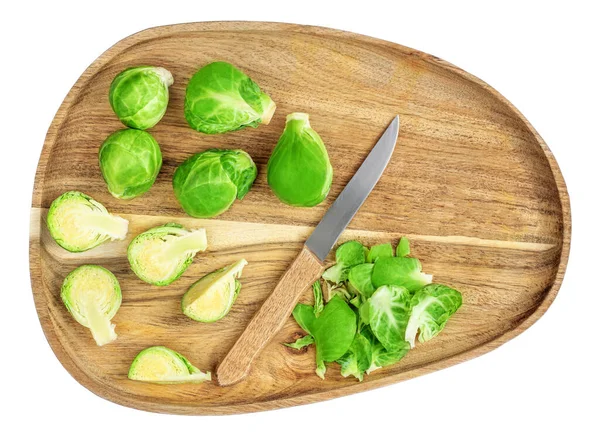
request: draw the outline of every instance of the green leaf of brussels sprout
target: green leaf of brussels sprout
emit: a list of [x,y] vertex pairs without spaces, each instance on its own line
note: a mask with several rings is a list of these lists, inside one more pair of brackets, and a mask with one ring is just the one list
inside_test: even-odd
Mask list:
[[413,296],[411,301],[412,311],[406,330],[405,338],[414,348],[417,332],[419,332],[418,338],[420,342],[425,342],[439,334],[446,324],[448,320],[462,305],[462,296],[460,292],[444,285],[438,284],[431,284],[424,287]]
[[377,245],[371,247],[367,255],[367,262],[372,263],[376,262],[378,258],[393,257],[394,253],[391,243],[386,243]]
[[305,336],[300,338],[295,341],[296,342],[290,343],[282,343],[286,346],[294,349],[299,350],[314,343],[314,339],[311,335],[307,335]]
[[158,144],[151,134],[144,131],[132,129],[123,129],[112,134],[104,141],[99,152],[99,162],[102,175],[108,187],[109,192],[115,197],[121,199],[131,199],[141,195],[148,191],[154,183],[162,165],[162,154]]
[[372,275],[374,264],[370,263],[362,263],[351,268],[348,272],[348,281],[360,294],[366,298],[370,298],[375,290],[372,280]]
[[117,336],[114,329],[115,325],[111,323],[111,319],[115,316],[121,304],[122,298],[119,282],[109,270],[97,265],[84,265],[77,268],[68,274],[63,283],[60,295],[65,306],[76,321],[90,330],[97,345],[102,346],[115,340]]
[[128,220],[110,214],[103,205],[83,193],[76,191],[71,191],[63,194],[52,202],[47,217],[47,225],[51,236],[60,246],[71,252],[82,252],[93,248],[108,240],[121,240],[125,238],[128,228]]
[[319,377],[323,378],[326,370],[325,362],[331,362],[340,358],[348,349],[354,338],[356,331],[356,316],[354,312],[343,299],[338,296],[334,296],[325,306],[319,317],[315,317],[314,310],[311,306],[303,304],[297,304],[292,314],[301,328],[311,335],[314,339],[316,347],[316,359],[317,365],[316,372]]
[[395,285],[405,287],[411,292],[415,292],[432,281],[432,275],[425,274],[420,270],[422,269],[420,261],[416,258],[400,257],[392,258],[381,258],[376,261],[373,270],[372,279],[374,286],[378,288],[385,285]]
[[362,381],[364,374],[368,371],[371,366],[372,360],[372,346],[368,339],[359,332],[357,332],[347,352],[340,358],[336,361],[341,365],[341,375],[344,377],[353,376],[360,381]]
[[175,195],[185,212],[193,217],[204,218],[214,217],[223,213],[232,205],[236,198],[241,200],[249,190],[257,176],[257,168],[251,157],[245,152],[241,150],[227,150],[211,149],[204,152],[191,156],[178,167],[173,177],[173,186]]
[[384,347],[373,334],[370,328],[368,326],[363,329],[362,333],[365,338],[367,338],[371,345],[371,349],[372,357],[370,365],[366,372],[368,374],[380,368],[392,365],[398,362],[407,354],[410,349],[409,343],[405,341],[401,343],[400,349],[393,351],[387,351]]
[[292,206],[309,207],[316,205],[323,201],[329,192],[332,183],[333,171],[325,145],[317,133],[310,127],[308,114],[300,113],[291,113],[287,118],[285,129],[272,153],[267,166],[267,180],[270,187],[281,201]]
[[208,274],[193,284],[184,295],[181,302],[183,313],[190,318],[197,321],[208,323],[214,322],[223,318],[229,312],[241,290],[241,284],[237,279],[241,277],[243,268],[248,264],[244,258],[237,262]]
[[269,124],[275,110],[276,105],[268,95],[260,90],[259,86],[246,75],[231,64],[224,62],[213,62],[198,70],[189,81],[186,91],[184,107],[185,118],[190,126],[197,131],[209,134],[215,134],[233,131],[249,126],[256,127],[260,124]]
[[131,268],[136,275],[145,282],[155,285],[162,286],[168,285],[180,277],[192,262],[197,252],[205,250],[207,246],[206,231],[202,229],[190,231],[175,223],[169,223],[148,230],[135,237],[129,245],[127,253]]
[[411,294],[406,288],[393,285],[379,287],[365,304],[368,308],[369,325],[371,330],[375,336],[382,344],[387,351],[398,351],[404,347],[406,328],[409,320],[411,308]]
[[314,313],[317,318],[322,311],[324,307],[323,298],[323,293],[320,281],[316,281],[313,285],[314,307]]
[[179,383],[198,383],[211,380],[211,372],[203,372],[191,364],[184,356],[173,350],[163,346],[154,346],[143,350],[136,356],[131,365],[128,374],[128,379],[145,382],[170,384]]
[[331,282],[338,284],[348,279],[348,270],[356,265],[365,263],[366,257],[366,248],[361,243],[352,240],[344,243],[337,248],[335,256],[336,258],[336,264],[329,268],[323,273],[322,277]]
[[405,257],[409,255],[410,253],[410,246],[408,238],[404,237],[400,238],[398,245],[396,249],[396,256],[399,257]]
[[169,71],[161,67],[141,66],[127,69],[117,75],[111,84],[109,92],[109,100],[112,108],[123,124],[132,128],[145,130],[154,126],[161,120],[166,111],[169,99],[169,93],[168,89],[173,83],[173,77]]

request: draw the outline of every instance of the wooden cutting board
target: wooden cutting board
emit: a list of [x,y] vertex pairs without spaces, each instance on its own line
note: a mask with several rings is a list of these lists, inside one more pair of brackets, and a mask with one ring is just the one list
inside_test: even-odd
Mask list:
[[[80,77],[60,107],[48,131],[36,175],[31,214],[30,267],[35,304],[45,335],[59,360],[77,381],[93,392],[116,403],[145,410],[183,414],[225,414],[265,410],[318,401],[375,388],[447,367],[490,351],[525,330],[545,312],[557,294],[567,263],[571,224],[568,194],[558,166],[546,144],[522,115],[496,91],[477,78],[433,56],[392,43],[337,30],[277,23],[207,22],[153,28],[128,37],[107,50]],[[397,147],[384,175],[340,240],[357,239],[367,244],[395,241],[403,234],[411,238],[412,250],[435,280],[463,291],[464,305],[437,338],[416,347],[397,365],[371,373],[362,383],[340,376],[338,365],[332,364],[324,381],[315,376],[314,349],[295,351],[280,344],[302,334],[292,318],[260,355],[246,380],[232,387],[219,387],[214,383],[163,386],[127,380],[129,364],[142,348],[162,344],[181,352],[202,370],[214,370],[300,249],[304,241],[395,115],[400,114],[401,126]],[[109,106],[108,91],[111,80],[124,68],[144,64],[166,67],[175,77],[168,109],[162,121],[150,131],[162,147],[164,163],[156,183],[146,195],[127,202],[110,196],[100,174],[97,155],[100,144],[111,133],[123,127]],[[188,128],[182,112],[186,83],[198,68],[214,60],[230,61],[251,76],[278,104],[271,125],[210,137]],[[312,125],[326,143],[335,173],[330,196],[318,207],[303,210],[281,204],[269,189],[265,174],[267,160],[283,129],[288,112],[309,112]],[[259,176],[247,197],[217,219],[203,220],[186,217],[173,195],[171,181],[175,168],[191,154],[215,147],[241,148],[249,152],[259,167]],[[169,221],[207,229],[209,246],[175,284],[157,288],[141,281],[129,270],[125,247],[137,233]],[[72,254],[57,246],[48,234],[44,218],[53,199],[68,190],[81,190],[101,202],[112,212],[130,219],[130,231],[125,241],[104,244],[86,253]],[[58,291],[67,272],[84,263],[97,263],[113,271],[123,287],[123,304],[114,319],[119,340],[103,347],[96,346],[88,330],[75,323],[61,302]],[[229,316],[213,324],[200,324],[189,319],[180,312],[180,299],[189,285],[206,273],[243,257],[250,262],[244,271],[242,291]],[[303,298],[308,302],[312,295],[308,289]]]

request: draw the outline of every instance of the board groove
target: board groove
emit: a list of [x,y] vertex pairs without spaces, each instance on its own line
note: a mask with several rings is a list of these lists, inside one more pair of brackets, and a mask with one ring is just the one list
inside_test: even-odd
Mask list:
[[[57,357],[74,378],[95,393],[119,404],[147,410],[183,414],[231,414],[297,405],[371,389],[434,371],[482,354],[513,338],[541,317],[557,294],[567,264],[571,226],[568,194],[560,170],[548,148],[526,119],[493,88],[458,68],[435,57],[385,41],[332,29],[276,23],[210,22],[152,28],[126,38],[109,49],[85,71],[64,100],[48,131],[36,174],[31,213],[30,264],[34,300],[43,330]],[[302,243],[364,158],[393,115],[401,114],[401,129],[397,147],[386,172],[342,239],[356,238],[368,244],[393,241],[406,234],[428,274],[463,291],[464,304],[439,337],[418,347],[397,365],[370,374],[362,384],[340,377],[337,365],[332,365],[324,382],[314,375],[314,351],[293,351],[279,345],[302,333],[291,318],[259,357],[246,381],[231,387],[218,387],[214,382],[197,385],[159,386],[128,381],[125,373],[137,351],[158,343],[181,351],[199,368],[214,370],[301,247]],[[107,98],[109,81],[123,68],[138,64],[158,64],[171,70],[175,77],[169,108],[162,121],[151,131],[163,149],[164,165],[154,187],[146,195],[128,202],[117,201],[108,194],[97,165],[97,148],[108,134],[122,127],[110,109]],[[204,136],[188,128],[182,115],[185,84],[197,67],[216,59],[229,60],[250,74],[274,99],[279,107],[270,125],[219,136]],[[334,183],[326,202],[310,210],[281,206],[267,187],[264,168],[284,124],[285,114],[295,111],[310,112],[312,125],[326,142],[334,168]],[[217,220],[199,220],[184,216],[170,189],[173,171],[188,155],[212,147],[245,148],[259,166],[259,175],[251,192]],[[174,285],[163,288],[145,285],[130,272],[125,256],[127,243],[140,231],[170,221],[207,229],[210,250],[200,256]],[[71,188],[84,191],[132,223],[126,241],[107,243],[83,254],[71,254],[58,247],[49,236],[43,220],[52,199]],[[123,288],[123,304],[115,318],[119,340],[101,348],[95,346],[87,330],[71,319],[60,301],[59,291],[63,278],[74,266],[89,262],[100,263],[114,271]],[[178,300],[188,286],[205,273],[242,257],[248,258],[240,297],[227,317],[211,325],[196,324],[181,314]],[[244,38],[243,48],[235,38]],[[302,298],[310,301],[310,290]]]

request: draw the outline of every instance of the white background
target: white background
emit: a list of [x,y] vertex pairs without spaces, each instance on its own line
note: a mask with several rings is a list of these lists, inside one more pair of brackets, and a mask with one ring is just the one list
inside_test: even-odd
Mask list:
[[[0,126],[1,254],[3,275],[0,284],[1,331],[0,435],[31,435],[35,432],[66,436],[187,434],[192,435],[329,435],[386,433],[405,436],[576,435],[600,435],[597,423],[600,388],[598,373],[600,290],[597,226],[598,222],[600,87],[598,13],[591,8],[595,2],[518,2],[412,2],[388,1],[337,2],[296,0],[261,1],[197,0],[185,4],[176,1],[102,2],[4,2],[0,14]],[[573,242],[566,278],[555,302],[541,320],[520,336],[491,353],[445,370],[378,390],[311,405],[248,415],[217,417],[182,417],[147,413],[115,405],[85,390],[65,371],[48,346],[37,319],[30,290],[28,264],[28,218],[34,174],[45,133],[64,96],[86,67],[107,48],[134,32],[157,25],[206,20],[255,20],[291,22],[333,27],[390,40],[440,57],[478,76],[500,91],[528,118],[553,151],[566,179],[572,202]]]

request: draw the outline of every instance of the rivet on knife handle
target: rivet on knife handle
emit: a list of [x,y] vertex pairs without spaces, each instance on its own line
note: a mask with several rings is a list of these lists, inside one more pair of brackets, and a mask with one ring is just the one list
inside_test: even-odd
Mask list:
[[281,328],[292,312],[300,296],[313,282],[319,278],[323,270],[323,266],[319,259],[304,245],[302,250],[281,278],[277,286],[254,316],[243,333],[218,367],[216,372],[218,384],[224,386],[237,383],[248,374],[253,359],[261,352],[264,347]]

